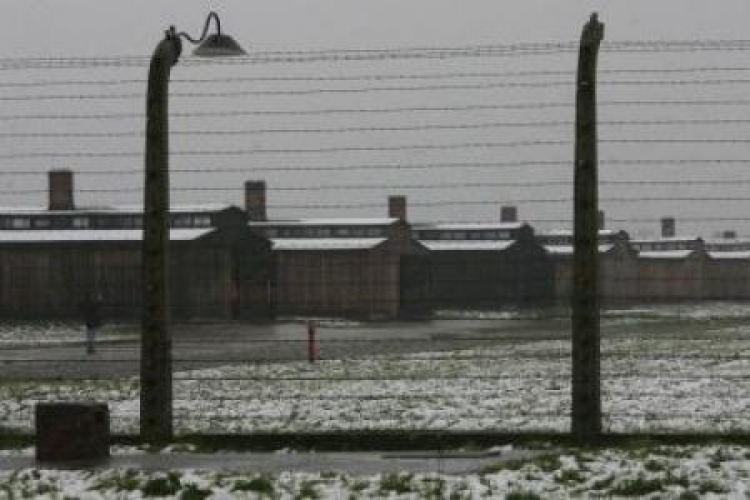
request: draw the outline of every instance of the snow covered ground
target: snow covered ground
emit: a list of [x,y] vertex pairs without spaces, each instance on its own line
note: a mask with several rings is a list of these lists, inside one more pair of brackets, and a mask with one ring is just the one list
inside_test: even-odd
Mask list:
[[[47,347],[51,346],[85,342],[85,333],[82,323],[49,321],[51,322],[6,322],[0,323],[0,349],[31,346]],[[98,341],[107,341],[132,340],[138,337],[140,331],[132,325],[122,325],[115,324],[108,325],[101,329],[97,337]]]
[[237,473],[193,470],[188,471],[146,472],[132,469],[70,470],[30,469],[0,472],[0,497],[21,498],[138,499],[151,496],[186,499],[221,498],[322,498],[326,499],[393,498],[403,499],[442,498],[470,499],[487,498],[526,499],[609,498],[711,499],[746,498],[750,481],[750,448],[736,446],[671,447],[646,446],[621,449],[586,450],[571,449],[543,454],[528,460],[497,462],[476,473],[462,475],[395,473],[356,476],[335,471],[314,473],[288,472],[272,475],[261,475],[256,472]]
[[[312,365],[306,362],[236,362],[215,367],[175,372],[174,409],[176,432],[309,431],[363,429],[485,430],[514,431],[568,431],[570,402],[570,341],[524,338],[495,340],[489,335],[485,346],[446,351],[391,354],[362,358],[326,360]],[[746,323],[747,307],[681,309],[669,316],[668,309],[645,309],[609,313],[602,344],[603,400],[606,429],[614,431],[694,431],[719,432],[750,429],[750,324]],[[0,381],[0,427],[31,431],[33,408],[38,401],[81,400],[105,401],[109,404],[114,432],[136,432],[138,428],[138,378],[117,378],[83,381]]]

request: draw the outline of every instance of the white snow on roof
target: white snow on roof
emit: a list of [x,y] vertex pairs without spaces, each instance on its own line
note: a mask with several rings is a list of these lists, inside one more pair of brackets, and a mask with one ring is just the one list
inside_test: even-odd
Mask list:
[[400,219],[384,217],[385,218],[317,218],[293,220],[259,221],[252,221],[247,224],[252,227],[282,227],[305,226],[375,226],[390,225],[395,223]]
[[[0,230],[0,243],[73,242],[112,241],[142,241],[143,229],[55,229],[53,230]],[[201,228],[197,229],[170,229],[170,241],[185,241],[197,239],[215,230],[214,228]]]
[[639,258],[648,259],[685,259],[689,257],[695,250],[686,249],[688,250],[671,250],[649,251],[643,251],[638,254]]
[[514,244],[515,240],[496,241],[488,240],[423,240],[419,242],[432,251],[500,251],[505,250]]
[[517,230],[525,226],[525,223],[519,222],[493,223],[471,222],[458,222],[454,223],[441,223],[431,224],[427,223],[414,225],[414,229],[419,231],[424,230]]
[[750,251],[711,251],[707,253],[713,259],[723,259],[750,260]]
[[356,250],[371,249],[376,247],[387,240],[383,238],[284,238],[272,239],[273,250],[283,251],[298,250]]
[[[553,255],[573,255],[574,251],[574,247],[571,245],[543,245],[547,252]],[[598,248],[599,253],[605,253],[611,250],[615,246],[611,244],[605,244],[603,245],[599,245]]]

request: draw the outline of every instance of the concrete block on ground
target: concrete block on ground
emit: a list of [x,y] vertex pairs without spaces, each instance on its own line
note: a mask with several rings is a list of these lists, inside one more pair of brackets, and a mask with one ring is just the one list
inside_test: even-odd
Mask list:
[[109,413],[107,405],[103,403],[76,402],[52,403],[37,403],[35,411],[36,423],[35,432],[37,461],[50,462],[75,461],[87,460],[92,461],[105,459],[109,457]]

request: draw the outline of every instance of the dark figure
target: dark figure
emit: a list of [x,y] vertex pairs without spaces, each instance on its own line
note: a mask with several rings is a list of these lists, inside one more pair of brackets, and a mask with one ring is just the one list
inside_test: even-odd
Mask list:
[[103,300],[97,295],[95,296],[89,295],[81,306],[83,316],[86,330],[86,350],[87,354],[95,354],[95,343],[98,330],[102,324],[101,309]]

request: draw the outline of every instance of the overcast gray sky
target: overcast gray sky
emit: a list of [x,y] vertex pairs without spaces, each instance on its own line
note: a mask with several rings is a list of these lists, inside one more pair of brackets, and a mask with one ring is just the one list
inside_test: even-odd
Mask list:
[[[197,35],[209,8],[219,11],[224,29],[250,51],[422,47],[575,41],[589,14],[596,9],[606,26],[605,40],[750,39],[746,32],[750,4],[745,0],[622,0],[618,1],[530,0],[342,0],[226,1],[159,0],[28,0],[0,2],[0,16],[5,26],[0,58],[149,55],[169,24]],[[318,171],[318,166],[451,162],[566,161],[572,159],[572,146],[528,148],[472,148],[442,151],[368,151],[321,154],[255,154],[230,157],[180,156],[180,152],[200,150],[297,149],[543,140],[572,141],[571,126],[531,128],[499,128],[378,133],[232,135],[227,137],[177,136],[172,140],[175,201],[241,201],[240,183],[247,178],[266,178],[272,189],[353,184],[423,186],[442,182],[486,186],[448,189],[401,189],[415,206],[410,212],[416,219],[491,220],[497,217],[500,202],[519,201],[521,216],[531,220],[570,219],[570,204],[553,202],[571,196],[569,185],[538,187],[501,187],[503,182],[571,181],[570,168],[471,169],[404,171],[386,170]],[[503,79],[458,78],[345,82],[223,83],[212,86],[180,83],[179,79],[296,76],[422,75],[575,69],[575,54],[565,53],[540,57],[416,60],[192,67],[185,63],[174,70],[173,92],[298,90],[389,86],[495,84]],[[0,188],[7,190],[45,189],[44,177],[6,174],[20,170],[39,171],[62,166],[76,170],[81,203],[139,202],[141,136],[108,138],[1,138],[4,152],[20,157],[2,159]],[[236,96],[213,99],[174,98],[171,111],[291,110],[419,107],[531,102],[570,102],[573,96],[572,75],[518,79],[520,83],[558,82],[562,85],[543,88],[370,92],[300,96]],[[207,119],[173,118],[173,131],[398,127],[573,120],[571,108],[552,108],[543,110],[448,113],[365,114]],[[3,97],[93,94],[131,94],[136,97],[98,100],[26,100],[4,102],[1,114],[98,113],[142,112],[144,85],[9,87],[0,89]],[[271,214],[280,217],[315,215],[379,215],[391,189],[356,191],[270,192]],[[741,217],[750,212],[750,202],[613,203],[601,202],[611,219],[657,218],[662,215],[677,215],[680,228],[710,236],[718,230],[733,227],[750,236],[750,221],[709,224],[679,223],[679,217]],[[744,67],[749,51],[668,54],[602,54],[601,71],[629,68]],[[747,143],[720,145],[601,145],[603,159],[748,159]],[[694,99],[738,99],[748,95],[747,85],[661,87],[601,87],[600,100]],[[602,120],[748,119],[748,107],[653,108],[601,106]],[[0,120],[0,133],[142,132],[142,119],[129,120]],[[11,70],[3,71],[4,82],[89,81],[145,78],[145,67]],[[747,165],[708,172],[704,167],[661,169],[626,167],[602,169],[603,181],[741,178]],[[601,128],[601,138],[746,138],[747,125],[657,128]],[[602,196],[743,196],[746,186],[688,188],[602,187]],[[696,74],[600,76],[600,80],[646,79],[743,79],[749,72],[713,72]],[[0,195],[2,205],[45,203],[43,193],[22,196]],[[383,206],[346,210],[312,210],[293,206],[364,203]],[[91,152],[132,152],[132,158],[72,158],[64,154]],[[626,221],[618,225],[647,235],[656,224]],[[487,202],[479,205],[418,206],[440,200]],[[92,170],[133,171],[132,176],[108,177],[88,175]],[[100,188],[123,188],[124,192],[111,194],[88,192]],[[188,187],[218,187],[216,192],[180,191]],[[201,173],[179,173],[180,168],[206,170]],[[40,152],[49,156],[26,158],[23,154]],[[309,171],[283,171],[292,164]]]
[[607,39],[712,38],[747,38],[747,18],[750,6],[746,0],[611,0],[603,1],[557,0],[227,0],[211,2],[195,0],[7,0],[0,3],[0,14],[4,22],[2,56],[149,54],[164,28],[171,24],[192,31],[198,30],[207,10],[213,8],[221,13],[227,29],[252,48],[258,50],[425,45],[450,45],[574,39],[591,10],[597,10],[607,25]]

